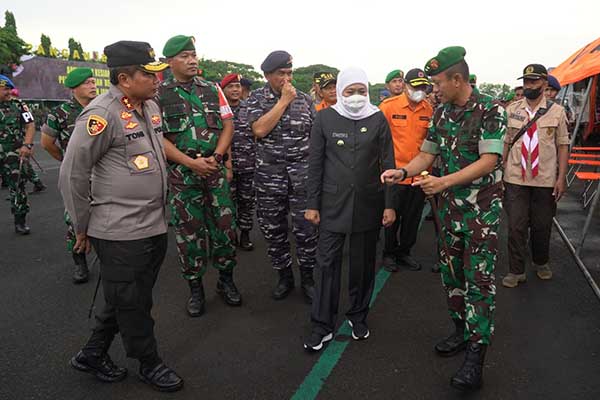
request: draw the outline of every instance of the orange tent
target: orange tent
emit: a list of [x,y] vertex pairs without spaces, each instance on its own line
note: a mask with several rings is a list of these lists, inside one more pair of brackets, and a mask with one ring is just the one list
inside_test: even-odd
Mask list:
[[559,80],[561,86],[565,86],[569,84],[577,82],[589,77],[594,76],[600,73],[600,38],[598,38],[573,54],[565,61],[556,68],[552,70],[551,74]]

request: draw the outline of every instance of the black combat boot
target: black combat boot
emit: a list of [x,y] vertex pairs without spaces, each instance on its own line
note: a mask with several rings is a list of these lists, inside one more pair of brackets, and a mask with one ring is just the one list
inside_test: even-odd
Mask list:
[[253,244],[250,239],[249,235],[249,231],[245,230],[242,230],[240,234],[239,242],[239,246],[242,250],[247,251],[252,251],[254,248]]
[[231,270],[227,271],[220,271],[216,290],[227,304],[233,306],[240,306],[242,303],[242,298],[233,280],[232,271]]
[[15,216],[14,218],[15,228],[15,232],[20,235],[26,235],[30,233],[30,229],[26,224],[26,217],[27,216],[24,215],[20,216]]
[[435,350],[437,354],[443,357],[449,357],[454,355],[461,351],[465,348],[467,344],[464,338],[465,323],[463,320],[453,319],[455,326],[455,332],[451,335],[442,341],[435,345]]
[[189,284],[191,292],[191,294],[187,304],[187,310],[188,314],[192,317],[196,317],[200,316],[204,313],[205,309],[205,297],[204,290],[201,278],[189,280]]
[[485,356],[487,348],[487,345],[472,342],[467,343],[465,359],[461,367],[451,380],[451,385],[460,390],[466,391],[480,388],[482,384],[482,373]]
[[316,294],[315,287],[315,283],[313,277],[313,269],[309,269],[305,268],[306,269],[301,269],[301,286],[303,293],[305,299],[308,304],[312,304]]
[[293,273],[291,268],[286,268],[284,269],[278,270],[279,280],[277,285],[272,294],[273,298],[277,300],[281,300],[288,296],[294,287],[294,278]]
[[70,363],[72,367],[80,371],[92,374],[98,379],[104,382],[116,382],[124,379],[127,375],[127,369],[125,368],[116,366],[108,354],[108,349],[115,335],[108,337],[98,332],[94,332],[83,349],[78,352],[78,354],[71,359]]
[[85,253],[74,253],[72,254],[75,266],[72,279],[75,284],[78,284],[87,282],[89,277],[89,272],[87,264],[86,257]]
[[42,181],[38,181],[34,183],[34,187],[32,193],[33,194],[40,193],[46,190],[47,188],[48,187],[41,182]]

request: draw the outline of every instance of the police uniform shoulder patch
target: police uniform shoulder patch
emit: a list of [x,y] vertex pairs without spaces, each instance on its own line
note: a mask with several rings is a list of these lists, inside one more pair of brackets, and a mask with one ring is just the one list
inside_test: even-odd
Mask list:
[[88,119],[86,127],[89,135],[94,136],[101,134],[106,128],[108,124],[106,120],[98,115],[91,115]]

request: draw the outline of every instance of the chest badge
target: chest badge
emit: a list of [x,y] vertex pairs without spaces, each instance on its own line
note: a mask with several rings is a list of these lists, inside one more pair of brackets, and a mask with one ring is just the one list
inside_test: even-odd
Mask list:
[[360,132],[363,133],[365,133],[369,130],[365,127],[361,127],[363,128],[360,128]]
[[86,127],[87,131],[90,136],[95,136],[101,134],[106,128],[108,124],[105,119],[97,115],[91,115],[88,119]]
[[344,141],[340,139],[341,140],[339,140],[336,142],[337,146],[341,146],[340,147],[345,145],[345,142]]
[[126,129],[132,129],[136,128],[139,124],[137,122],[129,121],[125,126]]
[[149,162],[147,157],[142,155],[137,155],[133,161],[134,164],[138,170],[143,170],[148,168],[149,166]]
[[124,120],[128,120],[132,118],[133,116],[132,114],[126,111],[122,111],[120,115],[120,118]]

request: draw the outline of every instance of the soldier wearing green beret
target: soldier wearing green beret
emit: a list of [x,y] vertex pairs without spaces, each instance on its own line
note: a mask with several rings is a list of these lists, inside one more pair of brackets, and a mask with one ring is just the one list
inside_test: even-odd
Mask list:
[[404,89],[404,73],[401,69],[396,69],[387,74],[385,81],[385,85],[386,89],[388,89],[390,93],[390,97],[398,96],[403,93]]
[[24,165],[33,153],[33,143],[35,132],[34,118],[27,105],[20,100],[11,98],[11,90],[15,88],[13,82],[6,76],[0,74],[0,172],[4,182],[8,182],[11,207],[11,211],[14,216],[15,232],[21,235],[29,234],[30,229],[26,224],[26,216],[29,211],[29,205],[25,188],[26,174]]
[[[71,90],[72,96],[70,100],[57,106],[49,112],[46,122],[41,129],[41,145],[52,157],[60,162],[63,158],[77,118],[83,110],[97,95],[96,83],[91,68],[74,68],[66,77],[64,85]],[[68,229],[66,237],[67,249],[72,255],[75,265],[72,279],[76,284],[88,282],[88,268],[85,253],[74,252],[74,245],[76,241],[76,236],[70,216],[65,210],[64,219]]]
[[205,306],[205,298],[202,278],[206,271],[210,256],[213,266],[220,271],[216,289],[228,305],[237,306],[242,305],[242,298],[233,280],[233,271],[237,264],[235,244],[236,237],[235,210],[226,175],[225,163],[228,159],[228,152],[233,136],[233,114],[224,95],[218,86],[199,77],[194,37],[179,35],[169,39],[162,50],[173,76],[161,83],[158,100],[162,109],[165,151],[169,161],[168,172],[171,212],[183,277],[189,284],[191,294],[187,304],[188,314],[193,317],[203,315]]
[[494,328],[493,316],[495,305],[495,267],[498,249],[498,230],[502,205],[502,176],[501,163],[506,122],[505,110],[488,96],[475,93],[469,83],[469,68],[464,58],[466,51],[461,47],[449,47],[440,51],[437,56],[429,60],[424,69],[434,82],[434,90],[444,104],[436,109],[427,137],[422,146],[420,154],[402,169],[385,171],[381,180],[394,183],[419,174],[431,166],[436,156],[440,156],[442,163],[440,177],[428,176],[412,184],[422,188],[426,195],[440,194],[439,216],[443,228],[440,234],[440,260],[443,284],[447,294],[449,312],[456,329],[453,334],[434,347],[439,356],[451,356],[467,348],[465,361],[450,383],[455,387],[464,390],[478,388],[481,384],[482,370],[487,347],[490,343]]
[[469,84],[475,93],[478,94],[479,92],[478,88],[477,87],[477,76],[474,74],[470,74],[469,77]]

